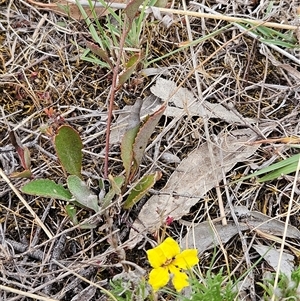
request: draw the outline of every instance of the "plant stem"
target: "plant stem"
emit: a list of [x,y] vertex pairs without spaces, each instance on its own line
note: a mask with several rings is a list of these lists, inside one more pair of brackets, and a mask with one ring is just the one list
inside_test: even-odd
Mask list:
[[108,177],[108,165],[110,134],[111,123],[112,117],[113,106],[115,98],[115,95],[118,89],[118,87],[117,83],[120,66],[122,52],[125,44],[125,40],[129,30],[129,27],[127,30],[127,17],[125,17],[123,24],[123,28],[121,38],[120,36],[120,41],[119,54],[114,68],[113,69],[113,74],[111,90],[109,101],[108,117],[107,121],[106,138],[105,150],[104,169],[104,178],[107,179]]

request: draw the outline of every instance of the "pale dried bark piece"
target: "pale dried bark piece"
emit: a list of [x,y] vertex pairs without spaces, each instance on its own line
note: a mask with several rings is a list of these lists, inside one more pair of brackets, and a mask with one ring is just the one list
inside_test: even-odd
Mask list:
[[153,195],[143,207],[137,219],[134,224],[130,233],[129,246],[134,247],[140,241],[141,241],[146,233],[152,233],[159,229],[162,224],[166,219],[169,216],[176,220],[180,219],[184,215],[188,213],[191,207],[221,180],[223,172],[227,172],[233,168],[236,163],[244,161],[258,149],[259,145],[250,145],[248,142],[255,140],[258,135],[249,129],[235,130],[228,134],[221,133],[217,138],[220,143],[212,146],[214,158],[215,156],[216,165],[212,167],[211,163],[208,145],[206,142],[187,156],[179,165],[171,176],[166,185],[161,191],[159,195]]

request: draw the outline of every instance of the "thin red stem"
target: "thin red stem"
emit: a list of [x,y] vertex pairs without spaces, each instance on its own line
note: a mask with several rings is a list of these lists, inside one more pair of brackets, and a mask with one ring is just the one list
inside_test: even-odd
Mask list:
[[112,117],[113,106],[117,89],[117,78],[118,76],[121,59],[122,52],[124,47],[126,37],[129,30],[130,29],[126,29],[126,23],[127,18],[125,18],[123,25],[123,31],[120,40],[119,55],[116,62],[115,66],[113,69],[113,74],[111,90],[109,101],[108,117],[107,121],[106,138],[105,150],[104,167],[104,178],[108,178],[108,169],[109,151],[110,133]]

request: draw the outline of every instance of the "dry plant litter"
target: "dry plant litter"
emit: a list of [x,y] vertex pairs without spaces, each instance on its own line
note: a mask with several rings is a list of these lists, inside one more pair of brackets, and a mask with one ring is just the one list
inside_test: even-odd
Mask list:
[[[140,33],[135,36],[137,44],[120,50],[116,45],[120,23],[116,23],[124,8],[117,3],[114,13],[97,5],[93,15],[89,5],[83,4],[84,10],[96,29],[103,28],[101,42],[110,43],[108,59],[94,44],[91,27],[74,2],[49,3],[20,0],[1,0],[0,5],[0,232],[0,295],[3,300],[200,300],[212,300],[205,288],[214,278],[233,294],[237,288],[237,300],[280,300],[285,296],[299,298],[299,277],[295,271],[299,265],[299,208],[298,173],[284,173],[270,181],[259,183],[252,177],[243,181],[237,180],[265,167],[298,154],[297,147],[291,147],[288,138],[299,137],[299,91],[300,87],[299,8],[297,1],[207,1],[197,2],[173,1],[157,7],[146,8]],[[20,193],[20,189],[31,180],[11,176],[17,172],[35,179],[45,178],[65,187],[66,173],[58,159],[53,140],[61,123],[75,130],[82,142],[82,169],[80,174],[88,190],[99,200],[110,188],[113,195],[106,206],[92,209],[82,206],[67,207],[66,200],[32,196]],[[192,281],[202,284],[201,295],[186,290],[182,296],[166,292],[151,296],[151,290],[145,279],[150,270],[145,251],[153,248],[168,236],[178,240],[183,249],[194,248],[198,250],[199,262]],[[138,114],[143,122],[164,106],[146,145],[144,139],[140,143],[145,149],[138,168],[133,173],[131,162],[127,165],[126,190],[116,181],[124,172],[121,144],[138,98],[143,102]],[[153,180],[140,200],[127,207],[122,206],[138,180],[155,173],[160,181]],[[109,62],[119,61],[126,78],[110,102],[114,71]],[[112,109],[109,152],[105,151],[109,104]],[[279,275],[281,270],[296,284],[289,292],[285,288],[287,280]],[[122,292],[110,280],[129,285]],[[125,64],[132,57],[136,58],[133,68]],[[110,178],[105,173],[106,155]]]

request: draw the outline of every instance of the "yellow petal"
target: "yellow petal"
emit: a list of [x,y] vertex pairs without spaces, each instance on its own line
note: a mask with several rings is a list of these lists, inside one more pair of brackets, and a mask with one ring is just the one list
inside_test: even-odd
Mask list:
[[148,259],[148,260],[150,264],[153,268],[157,268],[162,266],[166,263],[167,259],[165,255],[162,250],[158,247],[151,249],[147,251],[146,251]]
[[188,269],[190,268],[199,262],[199,260],[197,254],[197,250],[195,249],[189,249],[185,250],[176,256],[172,263],[173,264],[178,267],[184,269]]
[[152,287],[154,291],[156,291],[167,284],[169,280],[169,276],[170,277],[167,269],[165,268],[160,267],[156,269],[154,269],[152,270],[149,275],[149,283]]
[[166,264],[170,260],[180,253],[180,248],[177,242],[173,239],[169,237],[168,238],[164,240],[161,244],[154,248],[147,251],[147,254],[150,265],[154,268],[157,268],[162,266]]
[[163,252],[168,260],[173,258],[180,253],[180,248],[178,244],[175,240],[170,237],[169,237],[165,239],[164,242],[159,245],[158,248],[160,248]]
[[172,282],[177,292],[179,292],[185,287],[189,286],[188,278],[187,274],[180,271],[179,269],[172,265],[170,265],[169,268],[170,271],[173,275]]

